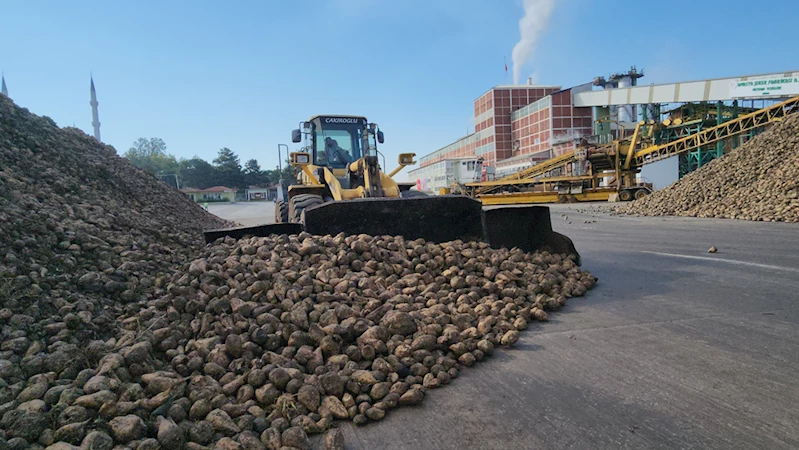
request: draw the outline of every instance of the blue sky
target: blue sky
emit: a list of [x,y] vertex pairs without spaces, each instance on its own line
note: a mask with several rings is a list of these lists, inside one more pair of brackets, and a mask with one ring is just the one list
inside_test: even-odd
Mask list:
[[[505,83],[504,56],[512,72],[511,52],[519,37],[522,0],[307,0],[300,3],[273,0],[225,2],[185,1],[5,1],[0,6],[0,64],[13,100],[37,114],[51,116],[61,127],[74,125],[90,133],[89,74],[93,73],[98,95],[103,140],[122,153],[139,137],[161,137],[175,156],[213,159],[220,147],[231,147],[244,161],[255,157],[264,168],[277,166],[277,143],[290,143],[291,128],[315,113],[364,115],[381,126],[387,137],[382,150],[392,162],[400,152],[416,152],[419,157],[464,136],[472,126],[472,101],[494,85]],[[670,2],[555,0],[554,12],[534,52],[521,71],[523,78],[534,74],[539,83],[571,86],[636,65],[646,73],[642,84],[793,70],[799,69],[799,54],[793,46],[799,2],[783,2],[773,7],[748,1],[674,0]],[[676,171],[676,163],[668,162],[662,171]]]

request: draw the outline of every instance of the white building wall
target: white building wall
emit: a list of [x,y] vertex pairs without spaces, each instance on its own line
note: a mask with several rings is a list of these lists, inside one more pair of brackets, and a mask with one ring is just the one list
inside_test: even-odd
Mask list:
[[[649,85],[582,92],[573,94],[573,105],[578,107],[662,103],[681,103],[692,102],[725,101],[740,99],[769,99],[786,98],[790,96],[799,94],[799,71],[787,72],[693,81],[656,85]],[[734,88],[736,84],[742,81],[757,80],[768,80],[773,78],[794,78],[792,83],[782,85],[783,89],[765,94],[747,94],[745,90],[740,92]]]
[[416,182],[418,190],[432,194],[439,194],[441,188],[451,188],[453,183],[462,183],[476,182],[481,180],[482,172],[482,164],[475,158],[469,158],[467,159],[453,159],[440,161],[427,166],[409,171],[409,181]]

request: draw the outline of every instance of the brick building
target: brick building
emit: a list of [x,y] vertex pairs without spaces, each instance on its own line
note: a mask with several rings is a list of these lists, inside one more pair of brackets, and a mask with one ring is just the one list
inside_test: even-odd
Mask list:
[[592,134],[592,109],[588,107],[573,107],[573,93],[591,90],[591,83],[563,90],[560,86],[528,85],[496,86],[474,100],[474,133],[420,158],[420,168],[448,159],[471,157],[483,158],[483,167],[497,167],[497,175],[502,172],[518,170],[549,158],[572,150],[574,140],[582,136]]
[[[521,155],[534,154],[538,158],[543,157],[547,158],[559,155],[572,148],[570,144],[577,138],[592,134],[592,109],[588,107],[573,107],[572,93],[576,88],[570,88],[553,93],[511,113],[511,125],[514,150],[510,157]],[[546,155],[537,155],[543,151]]]
[[420,167],[447,159],[478,156],[483,158],[484,165],[493,166],[498,161],[512,156],[511,113],[531,103],[559,90],[561,86],[521,85],[507,85],[492,88],[474,101],[474,133],[469,135],[430,154],[420,158]]

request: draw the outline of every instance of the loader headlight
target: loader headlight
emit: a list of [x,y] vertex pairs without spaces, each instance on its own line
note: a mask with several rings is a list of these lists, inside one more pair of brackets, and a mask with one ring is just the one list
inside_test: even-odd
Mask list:
[[398,161],[400,165],[410,165],[415,163],[413,160],[415,153],[403,153],[399,155],[399,159]]
[[291,158],[292,164],[299,165],[301,166],[310,164],[310,154],[306,152],[295,152],[291,154]]

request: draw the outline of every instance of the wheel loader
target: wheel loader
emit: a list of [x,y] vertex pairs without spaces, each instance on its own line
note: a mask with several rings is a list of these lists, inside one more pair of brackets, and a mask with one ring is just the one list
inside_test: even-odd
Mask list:
[[293,131],[291,140],[295,143],[305,142],[301,152],[290,153],[291,164],[300,169],[297,183],[289,186],[287,200],[275,202],[275,223],[303,223],[302,213],[306,209],[329,202],[368,198],[403,198],[424,196],[424,193],[411,189],[415,183],[398,183],[392,178],[404,167],[415,163],[413,153],[399,154],[399,165],[390,175],[381,171],[377,143],[384,143],[384,136],[375,123],[369,123],[364,116],[315,116]]
[[414,153],[399,153],[398,165],[391,173],[385,173],[380,163],[381,154],[377,144],[384,144],[385,138],[379,127],[362,116],[334,115],[317,115],[302,123],[292,133],[293,143],[304,143],[300,151],[290,153],[290,163],[299,170],[296,182],[287,188],[287,199],[276,201],[274,223],[250,227],[242,227],[205,231],[205,240],[209,243],[223,237],[267,236],[273,234],[294,234],[304,231],[316,235],[357,234],[380,235],[400,235],[408,239],[422,239],[439,243],[456,240],[488,242],[492,247],[520,248],[526,251],[545,249],[558,253],[571,254],[580,265],[579,256],[570,239],[552,230],[549,209],[543,206],[505,207],[483,209],[481,201],[464,195],[428,195],[413,188],[415,183],[397,182],[394,178],[404,167],[415,164]]

